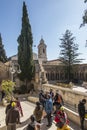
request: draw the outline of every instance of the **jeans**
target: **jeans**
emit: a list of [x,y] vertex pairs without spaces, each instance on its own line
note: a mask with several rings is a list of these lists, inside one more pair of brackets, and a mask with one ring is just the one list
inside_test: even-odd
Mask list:
[[47,113],[47,115],[48,125],[52,125],[52,120],[51,113]]

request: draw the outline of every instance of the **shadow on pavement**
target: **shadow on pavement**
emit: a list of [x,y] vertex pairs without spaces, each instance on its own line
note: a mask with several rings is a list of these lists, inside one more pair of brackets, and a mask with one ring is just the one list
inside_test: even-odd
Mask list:
[[28,119],[22,122],[20,123],[22,124],[18,124],[17,127],[17,128],[21,128],[24,127],[24,126],[29,124],[30,120],[29,117]]

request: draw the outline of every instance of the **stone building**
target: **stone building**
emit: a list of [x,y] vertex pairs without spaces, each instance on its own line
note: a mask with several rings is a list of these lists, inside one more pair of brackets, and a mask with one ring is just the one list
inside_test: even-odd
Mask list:
[[[57,82],[65,82],[67,79],[67,77],[64,71],[64,66],[62,62],[58,59],[56,59],[48,61],[47,58],[47,53],[46,46],[47,48],[46,44],[45,44],[43,39],[41,39],[39,44],[38,47],[38,59],[40,67],[42,78],[43,78],[45,82],[52,82],[50,83]],[[78,64],[73,66],[74,68],[73,74],[72,74],[74,78],[74,81],[80,82],[85,81],[87,82],[87,64]]]
[[[38,54],[34,53],[33,52],[33,57],[35,64],[35,81],[38,85],[38,83],[40,84],[49,82],[48,83],[62,82],[65,82],[67,80],[64,70],[64,66],[59,59],[56,59],[48,61],[47,58],[47,46],[44,41],[42,37],[38,45]],[[0,80],[5,79],[8,73],[8,79],[9,77],[12,80],[17,82],[17,86],[19,87],[20,86],[20,82],[18,78],[17,77],[17,73],[12,74],[10,70],[12,65],[16,65],[17,67],[18,63],[18,59],[17,55],[13,55],[15,56],[10,57],[9,62],[4,65],[0,65],[2,66],[2,69],[3,67],[6,68],[2,70],[6,70],[5,71],[3,74],[1,74]],[[79,65],[74,65],[74,70],[73,75],[74,79],[78,80],[79,81],[83,81],[87,82],[87,64],[77,64]],[[5,77],[5,73],[7,73],[6,76]],[[0,72],[2,73],[2,71]],[[2,75],[4,74],[4,76]],[[7,70],[7,72],[6,71]]]

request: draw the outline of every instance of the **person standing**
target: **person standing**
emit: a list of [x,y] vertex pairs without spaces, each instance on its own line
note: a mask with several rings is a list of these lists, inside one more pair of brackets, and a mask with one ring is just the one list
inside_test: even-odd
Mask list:
[[56,123],[57,129],[58,130],[70,130],[70,128],[68,124],[69,124],[69,120],[68,120],[66,112],[64,111],[64,107],[62,105],[58,111],[57,111],[54,119]]
[[81,99],[83,100],[79,102],[78,107],[78,112],[80,117],[81,129],[84,130],[84,125],[85,113],[85,109],[86,99]]
[[6,106],[5,114],[7,114],[8,110],[11,109],[12,106],[11,105],[13,101],[11,99],[10,103]]
[[16,106],[18,110],[22,117],[23,117],[23,112],[20,101],[19,101],[18,97],[16,97],[16,101],[15,101],[17,106]]
[[53,89],[50,89],[50,94],[53,101],[54,98],[54,94]]
[[44,109],[45,103],[45,96],[43,90],[41,90],[39,94],[39,101],[43,107]]
[[38,123],[41,123],[41,121],[43,114],[43,108],[39,102],[36,102],[36,106],[33,113],[34,113],[35,118]]
[[16,110],[16,103],[14,102],[12,102],[11,107],[12,105],[11,109],[8,110],[6,116],[6,122],[7,130],[16,130],[16,124],[20,123],[20,116],[18,110]]
[[45,109],[47,116],[48,123],[47,127],[50,127],[52,124],[52,117],[51,116],[53,108],[53,104],[52,99],[49,93],[47,96],[45,107]]
[[5,93],[3,89],[1,92],[2,95],[1,100],[2,101],[5,96]]
[[[40,103],[41,102],[36,102],[36,106],[33,113],[34,113],[35,118],[37,123],[41,123],[41,121],[43,114],[43,108]],[[39,124],[37,129],[40,130],[40,126]]]
[[64,105],[64,102],[62,97],[57,90],[55,97],[54,95],[54,101],[53,105],[56,107],[56,111],[54,112],[55,114],[57,110],[60,109],[61,106]]

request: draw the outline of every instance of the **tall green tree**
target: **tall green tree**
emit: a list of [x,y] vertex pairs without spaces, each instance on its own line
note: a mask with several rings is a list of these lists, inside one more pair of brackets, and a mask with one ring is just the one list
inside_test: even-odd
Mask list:
[[0,33],[0,61],[4,62],[3,63],[7,61],[7,57],[5,52],[4,45],[2,43],[2,38]]
[[[83,20],[82,24],[79,26],[81,27],[85,25],[86,23],[87,25],[87,8],[84,12],[84,14],[82,18]],[[84,4],[85,2],[86,4],[87,0],[84,0]]]
[[80,53],[76,52],[78,51],[78,44],[76,44],[74,43],[75,37],[71,36],[74,35],[68,30],[66,30],[65,34],[63,36],[60,40],[61,40],[60,49],[61,47],[60,55],[60,59],[64,65],[65,66],[67,77],[69,83],[71,79],[71,77],[73,65],[80,62],[80,61],[81,60],[76,58],[78,57]]
[[19,36],[17,42],[18,40],[18,62],[20,66],[21,71],[20,78],[21,80],[25,81],[27,87],[27,82],[32,80],[32,78],[34,74],[34,67],[33,54],[32,47],[33,43],[32,32],[31,27],[28,16],[27,9],[25,2],[23,2],[23,10],[22,8],[23,12],[22,21],[22,25],[21,34]]

